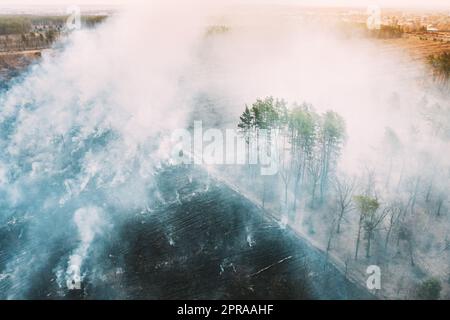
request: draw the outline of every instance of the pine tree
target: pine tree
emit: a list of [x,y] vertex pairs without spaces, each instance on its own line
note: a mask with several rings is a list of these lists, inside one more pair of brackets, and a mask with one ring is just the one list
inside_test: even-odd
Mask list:
[[254,127],[254,118],[247,105],[245,109],[245,110],[241,117],[240,116],[240,121],[238,125],[238,127],[240,131],[243,136],[246,143],[247,151],[248,163],[250,163],[250,147],[252,135],[252,131]]

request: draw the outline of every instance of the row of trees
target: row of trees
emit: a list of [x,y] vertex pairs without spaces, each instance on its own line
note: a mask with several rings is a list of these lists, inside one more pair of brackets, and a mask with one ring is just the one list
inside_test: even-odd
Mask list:
[[[63,16],[44,16],[40,17],[36,16],[0,16],[0,51],[14,51],[49,48],[64,30],[67,17]],[[88,28],[93,27],[105,20],[107,16],[82,16],[82,25]]]
[[0,39],[0,51],[13,51],[28,50],[48,48],[56,40],[58,36],[58,32],[54,30],[49,30],[45,32],[39,32],[23,33],[19,35],[13,36],[5,36]]
[[[398,220],[403,217],[407,207],[402,207],[398,204],[383,207],[372,189],[373,182],[372,178],[368,178],[367,187],[357,188],[355,179],[336,175],[338,160],[346,139],[345,123],[341,116],[335,112],[329,111],[323,114],[318,114],[311,105],[305,103],[301,104],[295,103],[288,108],[288,104],[283,100],[268,97],[257,101],[250,106],[246,106],[238,125],[247,145],[247,153],[260,148],[262,130],[274,134],[275,139],[271,139],[268,143],[275,144],[279,154],[279,171],[277,176],[270,178],[280,180],[283,188],[282,201],[286,210],[292,213],[296,213],[300,201],[305,198],[309,199],[309,208],[313,210],[318,209],[324,204],[330,204],[334,199],[332,226],[328,237],[327,252],[331,250],[334,238],[341,234],[343,222],[347,220],[347,214],[353,211],[358,212],[357,230],[354,259],[358,260],[361,244],[365,239],[367,259],[371,256],[372,242],[379,228],[386,228],[385,246],[388,247],[394,230],[399,233],[399,242],[406,239],[411,249],[411,261],[413,261],[412,245],[408,237],[408,231],[405,227],[400,233],[397,227]],[[392,148],[398,148],[399,142],[395,143],[396,137],[393,132],[388,131],[386,135]],[[263,206],[266,201],[267,188],[264,184],[262,199]],[[410,199],[408,208],[413,205],[413,198]],[[251,171],[253,179],[257,176]],[[271,186],[276,185],[272,179]],[[263,184],[267,183],[263,178]]]
[[[323,114],[318,114],[311,105],[305,103],[301,104],[293,103],[289,109],[286,101],[270,97],[258,100],[250,106],[246,106],[245,110],[240,118],[238,126],[241,133],[245,138],[249,155],[252,150],[260,150],[261,132],[266,132],[269,137],[276,137],[265,142],[275,145],[279,158],[279,171],[277,177],[282,183],[284,191],[283,199],[285,210],[295,212],[299,202],[305,194],[309,194],[310,206],[313,207],[323,202],[329,186],[330,178],[335,172],[337,162],[346,138],[345,122],[341,116],[333,111],[329,111]],[[265,202],[265,190],[263,196],[263,205]]]
[[36,33],[32,32],[28,34],[22,34],[21,37],[21,41],[24,47],[27,48],[42,48],[46,47],[50,45],[55,41],[58,36],[58,35],[57,31],[51,29],[44,32]]
[[404,32],[402,26],[381,25],[380,29],[368,30],[367,31],[367,32],[369,36],[381,39],[387,39],[400,38],[403,36]]
[[[22,15],[0,15],[0,35],[8,35],[27,34],[34,31],[61,30],[65,25],[68,18],[67,16],[44,16]],[[107,16],[101,15],[86,15],[81,17],[82,24],[87,27],[93,27],[102,22],[107,18]]]

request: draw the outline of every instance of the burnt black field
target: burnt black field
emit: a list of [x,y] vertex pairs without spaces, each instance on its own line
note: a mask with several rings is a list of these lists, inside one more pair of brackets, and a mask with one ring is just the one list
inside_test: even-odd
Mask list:
[[[44,267],[33,272],[30,280],[23,279],[23,298],[28,299],[351,299],[369,299],[373,297],[364,289],[351,283],[331,265],[325,262],[324,255],[297,237],[293,232],[283,229],[275,222],[266,217],[264,212],[237,193],[212,179],[203,171],[191,168],[171,167],[161,170],[157,176],[157,186],[160,193],[159,202],[142,212],[125,215],[99,243],[94,243],[82,271],[85,275],[81,290],[70,290],[57,284],[54,272],[61,260],[68,256],[77,243],[76,236],[61,238],[50,247]],[[9,225],[0,229],[0,265],[22,250],[22,244],[26,239],[26,222]],[[4,293],[21,286],[20,282],[3,279],[1,283],[0,297],[5,299]]]

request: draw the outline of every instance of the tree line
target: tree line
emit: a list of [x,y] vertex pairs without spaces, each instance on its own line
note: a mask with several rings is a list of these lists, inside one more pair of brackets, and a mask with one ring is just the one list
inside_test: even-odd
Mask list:
[[[0,35],[8,35],[27,34],[33,31],[34,28],[38,28],[44,26],[48,29],[58,29],[65,25],[68,17],[66,16],[45,16],[23,15],[0,15]],[[102,22],[107,18],[107,16],[87,15],[83,15],[81,18],[83,25],[87,27],[93,27]]]
[[[268,137],[276,137],[265,142],[275,145],[279,158],[279,171],[276,177],[267,178],[262,180],[278,179],[282,182],[284,192],[283,199],[285,211],[296,211],[299,201],[309,197],[309,206],[314,207],[322,203],[329,188],[329,182],[335,171],[338,159],[345,142],[346,136],[345,120],[336,112],[328,111],[322,114],[317,113],[312,105],[305,103],[301,104],[293,103],[288,109],[288,103],[284,100],[268,97],[264,99],[259,99],[250,106],[246,106],[240,118],[238,127],[246,142],[248,155],[251,150],[259,150],[261,142],[261,131],[267,132]],[[265,193],[263,192],[263,205],[265,201]]]
[[[0,51],[12,51],[29,50],[44,49],[50,47],[53,43],[64,31],[64,27],[67,17],[63,16],[0,16]],[[81,19],[84,26],[88,28],[93,27],[105,20],[107,16],[83,16]]]

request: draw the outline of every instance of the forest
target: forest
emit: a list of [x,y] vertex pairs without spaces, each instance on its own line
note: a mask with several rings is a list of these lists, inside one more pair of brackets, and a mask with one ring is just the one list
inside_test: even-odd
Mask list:
[[[0,51],[6,52],[11,51],[36,50],[49,48],[53,43],[64,31],[64,27],[67,20],[66,16],[44,16],[22,15],[0,15]],[[81,17],[82,25],[87,28],[91,28],[103,22],[108,17],[104,16],[92,16],[86,15]]]
[[[438,225],[445,221],[448,210],[447,204],[446,176],[438,173],[446,168],[430,160],[432,150],[419,150],[418,146],[406,145],[397,134],[394,128],[387,128],[379,151],[383,152],[383,163],[372,168],[367,166],[360,175],[350,175],[340,165],[340,158],[345,149],[347,139],[346,124],[342,116],[332,110],[321,114],[317,113],[312,105],[307,103],[293,103],[289,105],[284,99],[269,98],[259,99],[250,106],[246,106],[240,118],[238,128],[248,147],[248,152],[260,148],[260,131],[267,130],[277,138],[262,141],[276,145],[279,157],[279,173],[274,176],[260,176],[252,165],[244,169],[239,181],[255,193],[264,208],[281,213],[280,219],[287,225],[303,230],[321,243],[328,256],[334,255],[343,261],[346,271],[371,262],[376,262],[384,266],[405,265],[419,273],[416,261],[427,246],[438,247],[445,252],[450,249],[448,234],[443,243],[439,243],[438,231],[432,227],[428,230],[421,229],[421,222],[425,218],[429,226]],[[449,106],[435,105],[427,108],[423,100],[423,119],[434,132],[436,139],[448,141],[450,130],[448,125]],[[443,284],[441,279],[430,277],[404,289],[400,288],[408,298],[436,299],[440,297]],[[412,165],[411,154],[417,152],[422,170],[413,173],[407,168]],[[445,109],[448,118],[441,118]],[[406,150],[407,146],[416,150]]]

